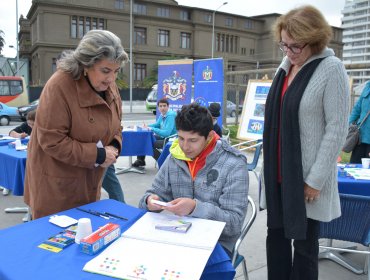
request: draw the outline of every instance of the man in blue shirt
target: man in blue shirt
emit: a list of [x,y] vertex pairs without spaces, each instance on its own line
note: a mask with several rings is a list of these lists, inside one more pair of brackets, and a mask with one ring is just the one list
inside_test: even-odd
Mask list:
[[[160,115],[155,123],[147,126],[150,130],[152,130],[155,136],[156,140],[154,144],[153,151],[153,156],[156,161],[160,157],[160,153],[157,149],[163,148],[164,138],[173,135],[177,133],[175,123],[176,112],[169,110],[169,103],[167,99],[163,98],[157,102],[158,108],[160,112]],[[136,161],[133,164],[134,167],[141,167],[146,165],[145,160],[145,156],[138,156]]]

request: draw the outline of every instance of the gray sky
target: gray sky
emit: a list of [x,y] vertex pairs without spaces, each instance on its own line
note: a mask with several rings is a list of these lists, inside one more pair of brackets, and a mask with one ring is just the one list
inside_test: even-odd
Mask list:
[[[334,26],[340,26],[341,22],[341,12],[344,7],[345,0],[311,0],[307,1],[297,0],[258,0],[226,0],[228,4],[222,7],[219,11],[247,16],[252,16],[271,13],[284,13],[293,8],[306,4],[310,4],[318,8],[324,15],[330,24]],[[15,46],[16,40],[16,0],[0,0],[0,30],[4,31],[5,35],[5,46],[2,53],[5,56],[12,57],[16,57],[16,50],[8,47],[11,45]],[[212,10],[218,8],[225,0],[178,0],[177,2],[181,5],[203,8]],[[26,16],[31,5],[32,0],[18,0],[18,15]]]

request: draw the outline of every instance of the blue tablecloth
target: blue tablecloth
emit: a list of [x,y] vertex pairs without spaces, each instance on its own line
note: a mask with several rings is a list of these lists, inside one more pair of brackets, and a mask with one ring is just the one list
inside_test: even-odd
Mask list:
[[140,131],[123,131],[122,134],[123,139],[122,140],[122,147],[121,156],[129,156],[146,155],[153,156],[153,149],[155,138],[152,132],[145,130]]
[[10,148],[6,145],[7,146],[0,146],[0,185],[6,188],[11,190],[14,195],[22,196],[24,189],[24,183],[26,163],[27,153],[26,151],[19,151]]
[[[4,139],[0,138],[0,146],[6,146],[9,144],[7,143],[13,142],[16,140],[14,139]],[[21,143],[23,144],[27,144],[29,140],[29,138],[23,138],[25,139],[21,139]]]
[[[86,280],[103,279],[113,279],[109,277],[85,272],[82,269],[86,262],[95,257],[80,252],[78,245],[74,244],[61,251],[60,253],[53,253],[36,247],[45,240],[59,232],[60,228],[48,222],[48,216],[28,223],[19,225],[6,229],[0,231],[0,279],[14,280],[27,279],[47,280],[70,279]],[[127,217],[129,221],[113,220],[109,222],[118,223],[121,227],[122,232],[126,230],[138,219],[144,214],[143,210],[112,200],[102,200],[81,207],[85,209],[90,209],[103,212],[105,211]],[[235,272],[228,257],[220,245],[217,245],[210,258],[204,271],[201,279],[206,280],[229,280],[233,279]],[[75,209],[71,209],[57,214],[64,214],[77,219],[84,217],[90,218],[92,222],[93,230],[107,223],[105,219],[82,212]]]
[[[338,188],[340,193],[349,194],[355,195],[370,196],[370,180],[362,180],[354,179],[351,177],[338,177]],[[356,167],[361,167],[361,165],[356,165]]]

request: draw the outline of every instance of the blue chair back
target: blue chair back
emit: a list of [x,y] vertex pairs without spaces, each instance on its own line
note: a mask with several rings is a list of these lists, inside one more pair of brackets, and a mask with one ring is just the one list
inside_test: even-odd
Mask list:
[[258,162],[262,149],[263,143],[262,144],[262,139],[258,139],[256,144],[255,147],[255,151],[253,159],[251,163],[247,164],[248,169],[249,171],[253,171],[257,166]]
[[320,238],[324,238],[340,240],[354,242],[362,244],[365,246],[369,246],[370,242],[370,197],[344,194],[340,194],[340,198],[342,214],[339,218],[335,219],[330,222],[320,222]]

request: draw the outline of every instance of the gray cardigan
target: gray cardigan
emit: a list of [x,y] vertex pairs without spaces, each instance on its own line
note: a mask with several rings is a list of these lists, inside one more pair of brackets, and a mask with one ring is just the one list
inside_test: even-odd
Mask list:
[[[299,119],[302,156],[303,177],[305,182],[310,186],[320,191],[320,198],[312,203],[306,203],[307,217],[315,220],[324,221],[329,221],[340,216],[341,214],[338,191],[337,178],[337,159],[346,138],[348,127],[349,101],[349,79],[342,63],[334,54],[333,50],[327,48],[321,53],[310,58],[305,64],[319,57],[327,57],[319,65],[309,81],[302,98],[299,109]],[[291,65],[289,60],[285,57],[279,68],[285,69],[287,73]]]

